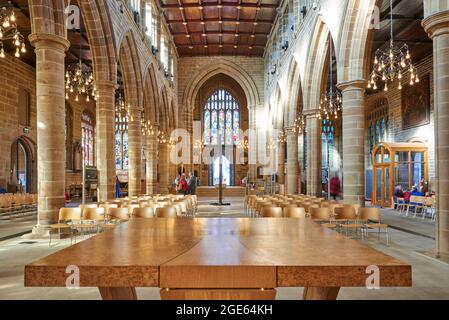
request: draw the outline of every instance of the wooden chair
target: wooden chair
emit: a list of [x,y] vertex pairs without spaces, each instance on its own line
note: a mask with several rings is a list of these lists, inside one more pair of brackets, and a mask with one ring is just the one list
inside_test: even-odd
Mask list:
[[100,230],[100,223],[104,223],[105,217],[104,218],[105,209],[96,207],[86,207],[82,209],[82,216],[81,220],[79,224],[74,224],[74,228],[81,230],[81,235],[84,236],[86,230],[96,229],[97,234]]
[[132,213],[130,212],[130,208],[132,208],[134,210],[140,207],[134,207],[131,205],[132,206],[117,208],[111,208],[109,214],[111,222],[112,221],[118,222],[127,221],[129,220]]
[[431,196],[433,197],[426,197],[424,205],[424,209],[423,218],[424,220],[426,216],[428,211],[430,211],[432,221],[435,221],[435,211],[436,213],[435,204],[435,197]]
[[316,222],[320,223],[323,226],[329,228],[337,228],[336,224],[332,223],[330,223],[331,219],[331,215],[330,210],[329,208],[321,208],[313,206],[310,209],[311,218]]
[[269,206],[265,206],[261,208],[261,216],[267,218],[278,218],[283,217],[283,209],[280,207]]
[[164,207],[160,207],[156,208],[155,215],[158,218],[177,218],[177,210],[175,207],[171,206],[166,206]]
[[288,206],[283,209],[283,216],[286,218],[304,218],[306,217],[306,213],[304,209],[305,208],[293,206]]
[[137,218],[154,218],[155,208],[148,206],[146,207],[135,208],[133,212],[133,216]]
[[49,248],[51,245],[52,236],[52,231],[58,230],[58,235],[61,236],[61,230],[68,230],[70,233],[71,245],[72,243],[73,235],[75,235],[75,244],[76,242],[76,234],[74,231],[72,223],[81,219],[81,208],[64,208],[59,209],[58,222],[59,223],[50,225],[49,236]]
[[[389,245],[389,240],[388,225],[381,223],[381,219],[380,208],[361,208],[360,210],[359,219],[362,224],[362,236],[363,232],[368,237],[368,230],[373,229],[377,229],[378,236],[378,240],[380,240],[380,234],[385,232],[386,237],[387,245]],[[383,230],[383,232],[380,231]]]

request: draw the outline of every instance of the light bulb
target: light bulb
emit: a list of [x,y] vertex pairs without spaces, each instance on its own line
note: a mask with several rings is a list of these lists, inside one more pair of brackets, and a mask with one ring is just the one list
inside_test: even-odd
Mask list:
[[15,57],[19,58],[20,56],[20,52],[19,48],[17,48],[15,53]]
[[66,91],[65,98],[68,99],[69,99],[69,96],[67,92]]
[[14,11],[13,11],[10,17],[10,20],[14,22],[15,20],[16,22],[16,20],[15,16]]
[[78,103],[79,99],[78,94],[77,96],[76,94],[75,101],[77,101]]
[[22,43],[21,50],[22,53],[26,53],[26,47],[24,43]]
[[4,38],[3,37],[3,33],[1,29],[0,30],[0,39]]
[[374,84],[373,89],[375,90],[379,89],[377,87],[377,84]]
[[11,27],[10,26],[9,19],[7,18],[6,17],[5,21],[4,21],[2,26],[5,28]]
[[20,43],[19,39],[16,39],[14,42],[15,46],[18,46],[16,47],[20,46],[21,43]]
[[400,90],[402,90],[402,84],[400,82],[398,88]]
[[407,51],[406,58],[407,59],[411,59],[411,55],[410,55],[409,51]]
[[419,84],[420,80],[418,76],[416,76],[415,81],[417,84],[418,82]]
[[371,87],[371,82],[368,82],[367,88],[370,89]]
[[5,58],[5,53],[3,47],[0,49],[0,58]]
[[385,92],[388,91],[388,86],[386,82],[385,85],[384,90]]

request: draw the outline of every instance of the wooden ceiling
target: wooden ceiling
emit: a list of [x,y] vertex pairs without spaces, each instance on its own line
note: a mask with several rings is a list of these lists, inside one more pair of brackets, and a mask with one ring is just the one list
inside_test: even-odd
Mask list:
[[[27,0],[12,0],[11,3],[14,6],[17,26],[20,33],[24,36],[26,45],[27,52],[21,55],[20,59],[31,66],[35,67],[36,61],[34,50],[27,38],[31,32],[30,14]],[[72,45],[66,55],[65,62],[68,64],[78,62],[80,57],[86,64],[91,64],[92,58],[85,27],[81,18],[81,38],[79,30],[72,30],[68,32],[68,39]],[[15,47],[10,40],[3,41],[5,51],[11,55],[14,55]],[[8,4],[8,0],[0,0],[0,6],[2,7]]]
[[174,38],[180,56],[229,55],[262,56],[267,42],[267,37],[271,30],[277,14],[277,9],[281,1],[277,0],[159,0],[160,4],[164,11],[164,17]]
[[[431,54],[433,50],[433,43],[421,25],[424,13],[423,4],[423,0],[393,0],[393,21],[394,39],[396,46],[405,43],[409,46],[413,61],[416,62]],[[390,36],[390,12],[390,0],[384,0],[380,9],[380,29],[375,31],[374,35],[372,52],[371,53],[373,62],[376,50],[380,48],[383,50],[389,46]]]

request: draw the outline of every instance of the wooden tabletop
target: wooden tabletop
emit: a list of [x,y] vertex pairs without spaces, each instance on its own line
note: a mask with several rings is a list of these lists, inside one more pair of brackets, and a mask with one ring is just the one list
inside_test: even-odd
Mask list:
[[288,287],[346,287],[365,286],[367,276],[366,268],[372,264],[380,268],[380,286],[411,286],[411,266],[317,224],[307,219],[274,218],[270,219],[230,218],[159,219],[135,219],[25,266],[25,286],[65,286],[67,276],[66,267],[74,264],[80,269],[80,287],[150,287],[173,288],[265,288]]

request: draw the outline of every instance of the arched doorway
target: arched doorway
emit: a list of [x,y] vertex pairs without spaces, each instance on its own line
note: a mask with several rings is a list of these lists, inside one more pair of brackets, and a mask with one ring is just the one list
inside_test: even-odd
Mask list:
[[16,192],[36,193],[36,173],[35,148],[35,144],[25,137],[20,137],[14,141],[11,146],[11,175],[9,191]]

